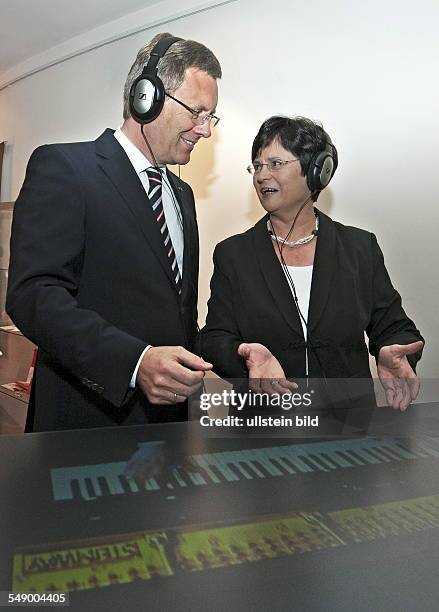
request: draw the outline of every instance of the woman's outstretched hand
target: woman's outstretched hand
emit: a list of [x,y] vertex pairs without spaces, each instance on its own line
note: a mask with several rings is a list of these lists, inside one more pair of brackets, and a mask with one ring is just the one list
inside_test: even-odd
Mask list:
[[241,343],[238,348],[238,354],[245,360],[249,375],[249,383],[250,389],[254,392],[262,392],[270,394],[284,394],[296,390],[299,385],[286,379],[283,369],[276,357],[263,345],[258,343]]
[[417,396],[419,391],[420,385],[419,379],[408,361],[407,356],[423,349],[424,342],[419,341],[404,345],[396,344],[382,347],[378,355],[377,366],[378,375],[385,391],[387,403],[395,409],[405,411],[409,405]]

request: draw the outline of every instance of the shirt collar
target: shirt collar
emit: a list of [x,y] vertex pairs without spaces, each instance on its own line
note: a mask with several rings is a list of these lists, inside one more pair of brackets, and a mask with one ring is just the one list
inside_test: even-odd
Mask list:
[[[148,159],[129,139],[122,131],[120,127],[114,132],[114,136],[119,143],[122,147],[127,155],[137,174],[139,174],[148,168],[155,166]],[[161,168],[162,173],[165,168]]]

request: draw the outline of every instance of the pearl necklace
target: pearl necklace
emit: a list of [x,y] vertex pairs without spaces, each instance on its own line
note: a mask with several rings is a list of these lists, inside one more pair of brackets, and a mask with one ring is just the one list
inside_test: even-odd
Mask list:
[[279,243],[279,244],[286,245],[290,247],[294,247],[301,246],[310,242],[317,236],[319,224],[317,215],[315,221],[315,228],[310,235],[294,241],[290,241],[275,235],[273,227],[269,218],[267,221],[267,229],[271,239]]

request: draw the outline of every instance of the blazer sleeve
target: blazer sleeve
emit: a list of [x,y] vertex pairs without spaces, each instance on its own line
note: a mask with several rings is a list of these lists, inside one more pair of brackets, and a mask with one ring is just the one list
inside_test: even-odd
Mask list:
[[59,365],[85,385],[99,392],[101,396],[118,407],[130,396],[129,383],[138,359],[145,346],[144,342],[115,327],[94,311],[80,306],[76,297],[80,288],[82,263],[85,253],[86,201],[80,176],[73,161],[58,146],[46,145],[36,150],[31,157],[22,189],[15,205],[11,238],[11,251],[7,300],[7,311],[19,329]]
[[[380,349],[384,346],[395,344],[407,344],[424,339],[412,320],[408,318],[402,306],[401,297],[392,284],[384,262],[383,254],[377,242],[375,235],[371,234],[371,240],[373,267],[373,292],[372,311],[369,325],[366,330],[369,338],[369,351],[377,359]],[[418,361],[421,357],[423,351],[420,351],[407,357],[414,371]]]
[[210,285],[211,289],[211,294],[208,304],[208,312],[205,326],[201,331],[200,337],[201,353],[204,359],[213,364],[214,372],[225,378],[248,378],[248,372],[244,361],[237,353],[238,347],[243,341],[238,325],[235,309],[234,290],[230,267],[225,256],[225,245],[218,245],[215,250],[213,258],[214,264],[214,270]]

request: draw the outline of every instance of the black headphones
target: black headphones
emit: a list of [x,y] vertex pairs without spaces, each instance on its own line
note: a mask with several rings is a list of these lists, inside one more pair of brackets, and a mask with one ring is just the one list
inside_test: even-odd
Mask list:
[[134,120],[141,124],[148,123],[156,119],[162,110],[165,99],[165,90],[163,82],[157,75],[158,63],[165,54],[171,45],[182,39],[177,37],[164,37],[158,41],[151,51],[149,60],[147,64],[143,69],[141,75],[135,79],[130,89],[129,100],[129,104],[130,114]]
[[328,185],[333,176],[338,165],[338,156],[337,151],[331,140],[327,136],[326,141],[325,149],[315,154],[309,164],[306,177],[308,186],[311,192],[311,193],[320,192]]

